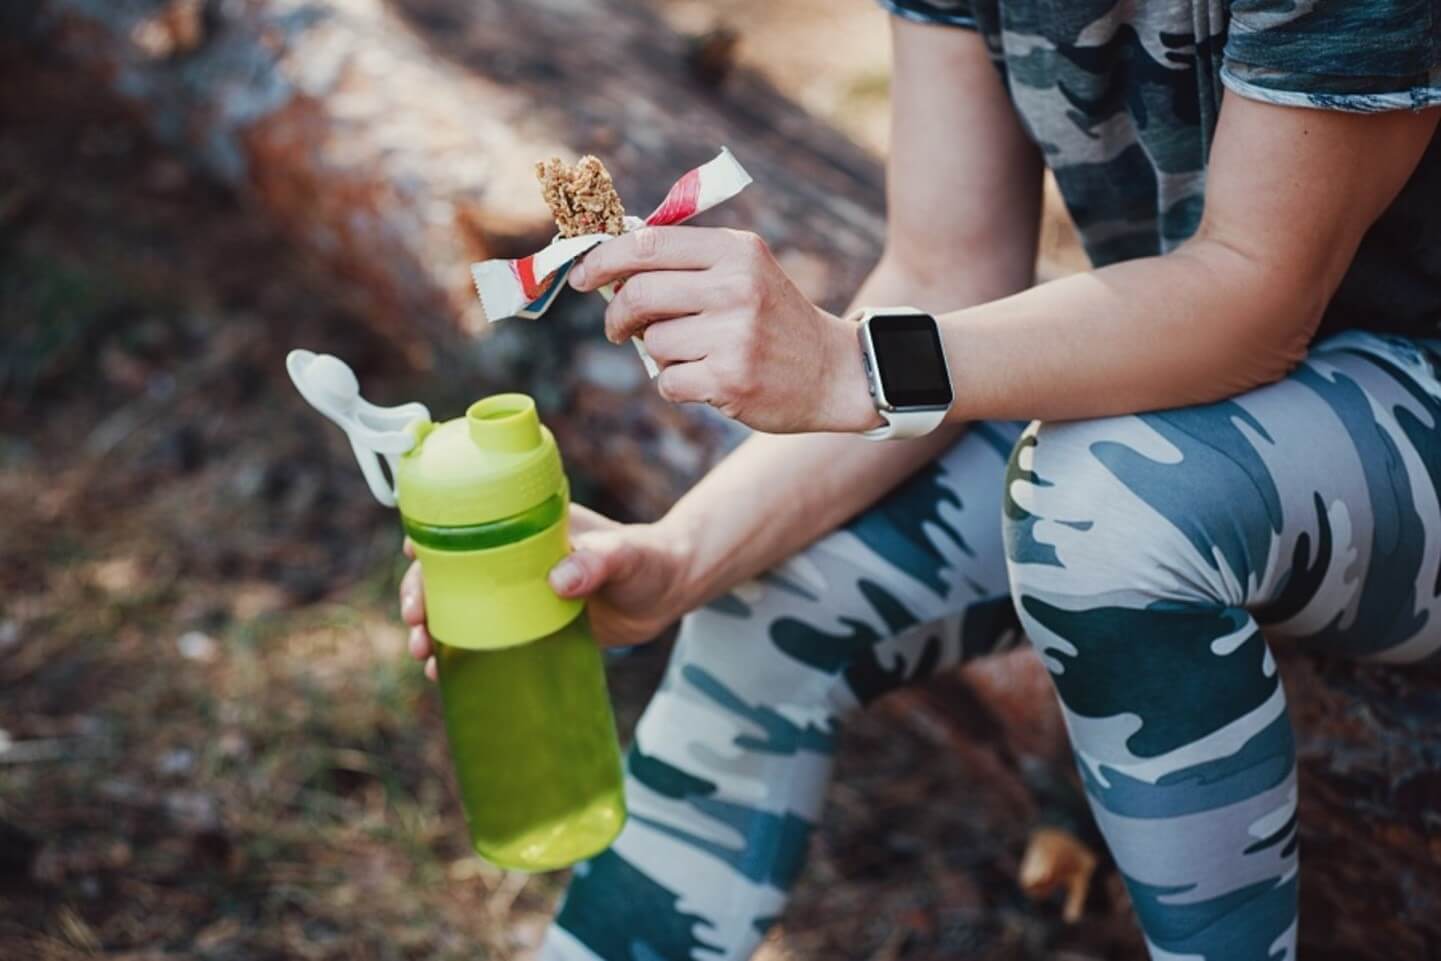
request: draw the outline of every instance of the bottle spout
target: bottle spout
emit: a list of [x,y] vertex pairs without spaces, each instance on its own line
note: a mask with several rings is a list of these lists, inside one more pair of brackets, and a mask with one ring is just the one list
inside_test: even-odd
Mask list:
[[540,447],[544,443],[533,398],[521,393],[507,393],[490,396],[471,405],[467,412],[468,429],[472,442],[484,449],[514,453],[523,453]]
[[[337,357],[296,348],[287,355],[286,366],[291,380],[306,401],[345,432],[372,493],[385,507],[396,506],[394,479],[398,458],[416,445],[421,434],[416,426],[430,423],[429,410],[422,404],[414,402],[391,407],[379,407],[368,402],[361,396],[358,381],[352,369]],[[381,464],[383,457],[391,475],[386,476]]]

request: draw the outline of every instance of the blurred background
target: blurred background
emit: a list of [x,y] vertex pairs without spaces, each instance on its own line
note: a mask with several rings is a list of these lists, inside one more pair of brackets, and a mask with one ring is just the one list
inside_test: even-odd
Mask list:
[[[552,233],[530,167],[536,159],[593,152],[605,159],[632,210],[650,210],[677,175],[728,144],[758,181],[706,221],[759,230],[806,292],[833,309],[843,306],[879,250],[889,68],[886,14],[867,0],[9,0],[0,10],[0,959],[530,959],[565,879],[504,874],[470,855],[451,780],[435,694],[406,655],[393,599],[401,567],[397,517],[372,502],[341,434],[302,404],[281,371],[285,351],[296,345],[343,355],[378,404],[423,400],[439,418],[496,389],[531,391],[561,443],[578,499],[623,519],[653,519],[738,437],[724,422],[656,399],[633,352],[603,341],[598,298],[567,297],[542,321],[483,328],[465,266],[473,259],[531,253]],[[845,731],[837,778],[792,907],[761,952],[768,959],[1141,959],[1123,889],[1084,812],[1045,675],[1023,651],[887,699]],[[1283,665],[1304,733],[1305,955],[1309,958],[1441,958],[1441,695],[1433,680],[1287,657]],[[1060,894],[1028,898],[1019,882],[1023,857],[1087,849],[1102,859],[1077,921],[1063,921]],[[668,650],[661,644],[611,658],[610,676],[624,735],[656,682]],[[1083,266],[1063,214],[1049,203],[1039,270],[1048,276]]]

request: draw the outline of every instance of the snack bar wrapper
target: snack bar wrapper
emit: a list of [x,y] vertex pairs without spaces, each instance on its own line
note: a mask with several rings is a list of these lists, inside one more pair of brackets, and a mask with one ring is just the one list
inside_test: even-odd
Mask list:
[[[543,315],[564,287],[564,280],[575,260],[594,247],[614,238],[611,234],[599,233],[557,239],[536,254],[515,260],[493,259],[471,265],[472,276],[486,316],[492,323],[511,317],[534,318]],[[625,232],[644,226],[678,225],[736,195],[753,180],[725,147],[720,154],[710,161],[690,171],[673,184],[662,203],[645,219],[625,217]],[[633,340],[651,378],[656,376],[659,370],[638,338]],[[600,291],[608,301],[614,292],[607,287]]]

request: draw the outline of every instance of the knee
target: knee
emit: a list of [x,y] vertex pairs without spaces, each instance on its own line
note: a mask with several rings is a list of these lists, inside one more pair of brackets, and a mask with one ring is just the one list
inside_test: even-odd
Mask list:
[[1237,450],[1204,454],[1213,437],[1194,443],[1195,426],[1165,420],[1165,413],[1030,427],[1019,441],[1010,460],[1005,495],[1005,539],[1013,597],[1028,636],[1037,647],[1072,718],[1109,719],[1128,713],[1144,719],[1140,729],[1126,728],[1123,745],[1113,740],[1120,729],[1107,722],[1073,724],[1072,734],[1083,749],[1123,766],[1195,743],[1243,715],[1270,721],[1284,703],[1264,639],[1244,603],[1269,549],[1271,533],[1255,484],[1215,461],[1239,456]]
[[1273,536],[1272,508],[1263,489],[1270,478],[1255,451],[1238,431],[1213,430],[1209,437],[1197,428],[1210,423],[1201,409],[1061,423],[1034,423],[1013,448],[1005,481],[1004,526],[1007,560],[1013,594],[1052,593],[1074,598],[1132,596],[1139,607],[1157,601],[1196,602],[1240,607],[1264,569]]

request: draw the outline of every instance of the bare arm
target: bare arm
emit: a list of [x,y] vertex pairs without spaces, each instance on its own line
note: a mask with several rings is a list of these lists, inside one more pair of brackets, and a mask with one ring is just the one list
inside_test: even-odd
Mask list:
[[[1172,253],[1122,262],[939,317],[956,395],[949,419],[1078,419],[1196,404],[1227,398],[1281,378],[1301,359],[1365,232],[1398,195],[1435,132],[1441,110],[1355,114],[1271,105],[1228,94],[1223,106],[1209,162],[1205,215],[1195,236]],[[879,424],[856,352],[854,326],[805,301],[757,237],[702,228],[659,228],[638,232],[598,249],[584,265],[591,286],[635,273],[633,298],[618,297],[607,314],[608,334],[618,339],[643,328],[651,354],[663,365],[657,386],[670,400],[707,402],[740,421],[775,432],[864,430]],[[678,287],[703,301],[690,316],[652,317],[634,309],[636,299]]]
[[[1040,211],[1041,159],[1024,134],[980,39],[970,31],[920,25],[892,17],[894,67],[891,150],[887,179],[888,231],[884,256],[854,299],[859,304],[908,304],[936,312],[986,302],[1024,289],[1032,282]],[[682,498],[661,523],[686,545],[688,601],[700,603],[781,561],[863,509],[952,443],[965,427],[956,424],[914,441],[879,444],[845,434],[754,435]]]
[[1201,403],[1227,398],[1281,378],[1300,361],[1363,236],[1408,180],[1435,130],[1441,110],[1363,115],[1275,106],[1227,94],[1209,165],[1205,216],[1196,236],[1173,252],[1063,278],[998,301],[948,315],[940,320],[957,392],[955,419],[1003,418],[1078,419]]

